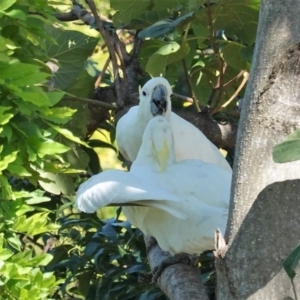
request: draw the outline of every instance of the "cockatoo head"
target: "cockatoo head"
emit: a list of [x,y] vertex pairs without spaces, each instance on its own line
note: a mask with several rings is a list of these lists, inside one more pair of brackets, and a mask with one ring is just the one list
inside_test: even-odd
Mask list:
[[144,115],[148,115],[150,118],[154,116],[161,115],[165,116],[165,117],[169,118],[170,113],[171,109],[171,99],[172,91],[171,87],[169,83],[165,78],[161,77],[157,77],[151,79],[144,85],[140,91],[140,105],[139,103],[140,108],[143,112]]

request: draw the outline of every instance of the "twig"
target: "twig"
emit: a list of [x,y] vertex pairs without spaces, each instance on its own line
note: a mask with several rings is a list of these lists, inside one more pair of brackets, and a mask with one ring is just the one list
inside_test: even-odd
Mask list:
[[186,102],[193,103],[194,103],[194,102],[193,98],[192,98],[185,96],[175,93],[172,93],[172,96],[176,98],[180,99]]
[[[111,59],[113,64],[114,76],[116,92],[118,100],[118,104],[121,106],[125,105],[124,104],[124,92],[122,91],[122,87],[120,83],[120,80],[118,71],[118,67],[119,67],[114,47],[109,35],[107,31],[103,28],[103,23],[98,14],[97,11],[95,4],[93,0],[86,0],[86,2],[90,8],[96,21],[99,31],[104,40],[110,54]],[[116,36],[115,34],[115,38],[119,38]]]
[[115,110],[117,109],[117,106],[112,104],[107,103],[102,101],[89,99],[87,98],[77,97],[73,95],[69,94],[67,95],[70,96],[74,98],[75,100],[86,103],[94,105],[103,107],[103,108]]
[[74,100],[82,102],[89,104],[90,104],[103,107],[103,108],[115,110],[117,109],[117,106],[112,104],[97,100],[94,100],[86,98],[78,97],[74,95],[67,93],[65,93],[69,96],[73,98],[74,98]]
[[207,0],[207,5],[205,6],[207,14],[209,31],[210,31],[210,39],[212,47],[213,50],[218,62],[219,66],[219,70],[220,72],[217,83],[208,102],[208,106],[212,106],[211,105],[213,98],[217,88],[218,90],[218,95],[215,106],[212,110],[219,106],[222,99],[223,94],[224,90],[224,75],[227,65],[226,63],[221,56],[219,49],[216,43],[215,42],[215,34],[213,25],[212,14],[210,6],[210,0]]
[[221,106],[214,111],[211,112],[214,113],[215,113],[221,109],[219,108],[224,108],[230,104],[232,102],[242,89],[246,83],[249,77],[249,73],[248,72],[244,72],[244,77],[241,83],[237,89],[234,93],[230,98],[229,100],[228,100]]
[[186,80],[190,90],[192,97],[193,102],[197,111],[197,112],[201,112],[201,110],[198,102],[194,91],[193,88],[192,83],[190,79],[190,76],[189,76],[187,67],[185,59],[182,60],[182,61],[184,69],[185,75]]
[[[216,91],[221,87],[219,86],[220,82],[219,79],[214,87],[213,86],[212,92],[207,103],[206,111],[209,111],[210,109],[211,104],[214,98]],[[246,70],[242,70],[233,78],[224,84],[223,87],[224,89],[231,86],[236,83],[241,76],[244,75],[245,71]]]
[[111,60],[109,56],[105,63],[102,70],[101,71],[101,72],[96,81],[94,86],[95,86],[96,89],[100,84],[106,71]]
[[226,88],[233,85],[234,84],[243,76],[246,71],[245,70],[241,70],[236,76],[224,84],[223,87]]
[[[108,103],[98,100],[94,100],[86,98],[80,97],[78,97],[70,93],[63,91],[59,89],[54,88],[54,90],[61,92],[77,101],[83,102],[85,103],[94,105],[103,107],[103,108],[115,110],[117,109],[117,106],[112,104]],[[42,84],[41,86],[43,86]],[[47,87],[46,85],[45,87]]]

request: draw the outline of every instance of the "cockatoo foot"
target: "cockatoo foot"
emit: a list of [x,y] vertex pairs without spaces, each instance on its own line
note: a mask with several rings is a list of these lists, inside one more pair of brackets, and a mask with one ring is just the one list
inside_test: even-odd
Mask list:
[[215,257],[216,258],[222,258],[227,249],[226,242],[220,230],[217,228],[215,232],[215,251],[214,249],[213,253]]
[[174,264],[181,263],[189,265],[195,265],[195,256],[187,254],[188,253],[179,253],[175,255],[164,260],[157,266],[153,269],[152,274],[153,274],[152,278],[152,282],[155,283],[156,283],[159,277],[166,268]]

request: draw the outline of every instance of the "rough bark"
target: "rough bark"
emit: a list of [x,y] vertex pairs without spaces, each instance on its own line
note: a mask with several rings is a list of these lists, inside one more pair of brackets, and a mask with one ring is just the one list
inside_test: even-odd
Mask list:
[[[261,5],[257,39],[251,73],[244,100],[238,131],[231,200],[231,207],[227,230],[228,247],[222,250],[216,262],[218,283],[217,292],[218,299],[271,299],[295,299],[291,283],[282,266],[283,261],[299,241],[300,235],[300,189],[299,185],[300,171],[300,162],[281,164],[274,163],[272,157],[272,150],[274,146],[285,139],[287,135],[300,126],[300,104],[299,100],[300,92],[300,52],[299,48],[300,36],[300,24],[299,20],[300,2],[291,0],[283,1],[262,0]],[[295,279],[298,295],[300,295],[300,285],[298,275]]]
[[[195,266],[188,265],[181,263],[177,263],[172,265],[165,268],[157,280],[157,284],[167,297],[173,300],[182,300],[186,299],[193,300],[209,300],[204,286],[200,279],[198,272]],[[164,260],[172,256],[166,252],[163,252],[153,238],[149,237],[145,237],[145,243],[147,248],[148,256],[148,261],[150,266],[152,270],[157,266]]]

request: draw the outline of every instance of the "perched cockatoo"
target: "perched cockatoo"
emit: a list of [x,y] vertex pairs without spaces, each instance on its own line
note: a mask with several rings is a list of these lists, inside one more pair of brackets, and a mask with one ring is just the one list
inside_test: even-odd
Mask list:
[[173,136],[176,135],[169,121],[164,116],[155,116],[148,122],[143,135],[141,146],[129,172],[117,170],[105,171],[92,177],[80,186],[76,196],[76,205],[78,209],[87,213],[91,213],[104,206],[111,204],[134,204],[138,206],[124,206],[123,211],[128,220],[134,225],[142,230],[145,235],[155,237],[162,250],[175,254],[183,252],[191,254],[198,254],[214,248],[214,231],[218,228],[223,232],[225,231],[228,213],[231,179],[231,172],[220,166],[202,161],[193,159],[177,161]]
[[132,162],[136,159],[141,144],[144,131],[150,119],[157,115],[164,115],[170,123],[174,138],[176,161],[187,159],[199,159],[219,166],[227,170],[231,171],[231,167],[215,145],[207,139],[205,135],[196,127],[171,111],[171,98],[172,90],[168,81],[162,77],[158,77],[150,80],[141,88],[139,97],[140,101],[138,106],[132,107],[125,115],[121,117],[117,124],[116,131],[116,138],[119,149],[124,158]]

